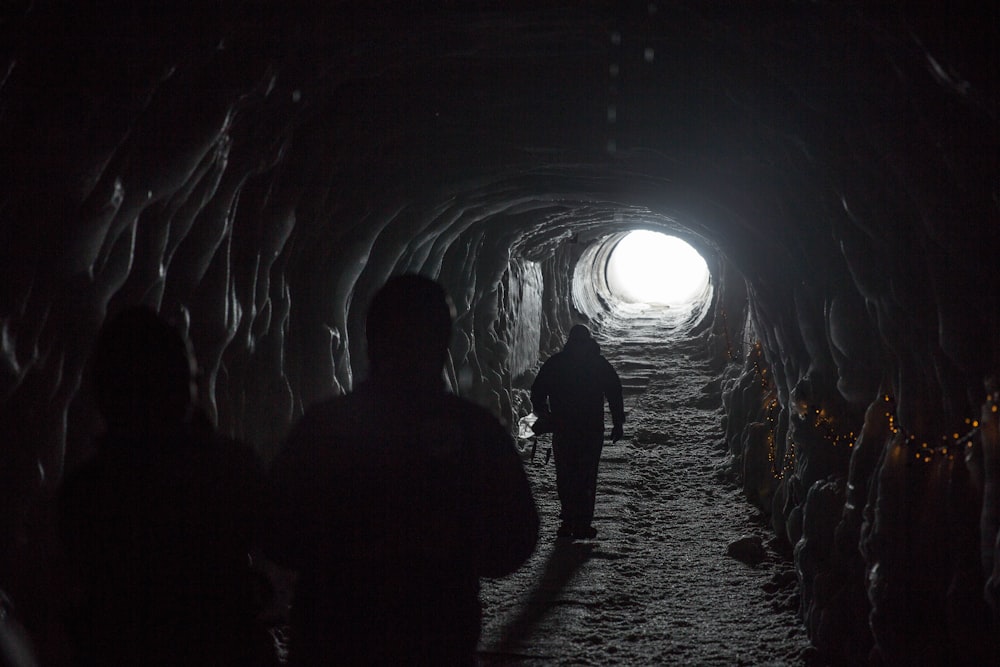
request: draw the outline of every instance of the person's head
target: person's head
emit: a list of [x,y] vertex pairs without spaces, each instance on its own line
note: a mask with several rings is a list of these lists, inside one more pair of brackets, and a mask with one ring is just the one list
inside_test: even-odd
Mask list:
[[390,278],[374,297],[369,307],[366,322],[368,355],[373,377],[390,380],[413,381],[440,380],[451,336],[453,313],[451,302],[442,286],[429,278],[413,274],[406,274]]
[[592,337],[588,329],[583,325],[577,324],[570,328],[564,349],[577,354],[587,354],[599,352],[599,347],[596,341]]
[[569,332],[567,340],[567,344],[574,345],[579,344],[592,339],[592,337],[586,326],[579,324],[572,326]]
[[156,436],[159,430],[179,425],[189,417],[195,398],[195,360],[187,339],[153,310],[143,306],[133,306],[124,309],[108,319],[101,331],[91,354],[89,371],[99,409],[111,434],[136,437]]

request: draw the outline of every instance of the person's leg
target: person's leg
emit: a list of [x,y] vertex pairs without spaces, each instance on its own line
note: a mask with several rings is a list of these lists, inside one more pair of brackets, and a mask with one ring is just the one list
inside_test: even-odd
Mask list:
[[597,466],[603,441],[603,430],[596,436],[591,432],[571,431],[553,436],[553,450],[556,459],[557,485],[562,510],[559,517],[564,521],[559,531],[559,536],[592,537],[590,526],[593,517],[596,489]]
[[603,445],[603,430],[596,434],[589,434],[581,440],[580,488],[579,509],[574,530],[577,537],[592,537],[596,535],[596,531],[591,526],[593,520],[596,500],[597,480],[599,463]]
[[596,476],[589,471],[594,465],[588,452],[592,447],[591,439],[586,432],[571,431],[553,435],[553,451],[556,460],[557,482],[557,489],[560,499],[562,524],[558,532],[559,536],[577,536],[581,526],[588,526],[593,513],[593,504],[590,478]]
[[563,521],[558,531],[558,536],[567,537],[571,535],[571,512],[573,505],[573,469],[571,464],[573,459],[572,439],[564,433],[553,433],[553,453],[556,470],[556,485],[561,509],[559,517]]

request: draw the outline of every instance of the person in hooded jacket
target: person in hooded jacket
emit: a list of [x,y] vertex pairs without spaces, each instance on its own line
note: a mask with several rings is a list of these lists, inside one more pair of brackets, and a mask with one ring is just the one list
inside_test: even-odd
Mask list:
[[553,445],[562,522],[557,536],[587,539],[597,536],[593,524],[598,467],[604,440],[604,403],[608,403],[613,424],[611,438],[614,443],[622,437],[625,418],[621,381],[613,366],[601,355],[599,346],[585,326],[576,325],[571,328],[563,350],[550,357],[542,366],[532,386],[530,398],[534,412],[553,434]]

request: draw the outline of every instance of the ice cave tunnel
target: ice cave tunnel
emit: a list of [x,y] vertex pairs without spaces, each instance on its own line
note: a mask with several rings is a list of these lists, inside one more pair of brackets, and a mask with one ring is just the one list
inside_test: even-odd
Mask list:
[[187,326],[203,367],[203,394],[221,429],[253,444],[266,460],[303,407],[332,392],[349,390],[365,370],[361,313],[371,294],[390,274],[416,270],[445,283],[457,306],[457,330],[447,371],[451,387],[514,423],[525,415],[524,380],[579,321],[598,325],[612,303],[603,271],[617,241],[638,228],[680,237],[701,253],[711,274],[692,334],[717,373],[727,452],[748,502],[758,507],[794,559],[800,619],[819,655],[832,664],[996,664],[1000,593],[1000,439],[996,377],[1000,369],[998,102],[1000,10],[992,3],[957,2],[936,10],[922,3],[672,0],[554,2],[463,0],[421,2],[69,2],[26,0],[1,7],[0,141],[5,166],[0,184],[0,583],[42,652],[56,634],[46,603],[60,594],[46,508],[65,471],[84,460],[95,426],[93,402],[80,378],[88,350],[106,315],[127,304],[146,303]]

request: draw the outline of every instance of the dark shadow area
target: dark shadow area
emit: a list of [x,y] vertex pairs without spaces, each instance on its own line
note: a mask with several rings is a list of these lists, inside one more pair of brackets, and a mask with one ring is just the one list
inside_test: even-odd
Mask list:
[[541,577],[537,585],[523,604],[520,613],[510,623],[503,633],[503,638],[493,650],[479,651],[479,657],[486,664],[502,664],[506,662],[530,659],[545,660],[554,656],[530,655],[518,653],[518,647],[529,639],[535,627],[550,610],[564,602],[561,595],[576,572],[595,555],[596,542],[579,542],[561,539],[556,543],[546,563]]
[[258,579],[250,564],[252,527],[259,508],[263,474],[250,447],[218,434],[196,405],[194,353],[181,331],[147,307],[129,307],[109,319],[92,351],[89,375],[106,428],[95,445],[96,454],[67,477],[59,497],[60,529],[71,584],[60,602],[78,665],[241,665],[260,667],[268,662],[267,636],[257,622]]

